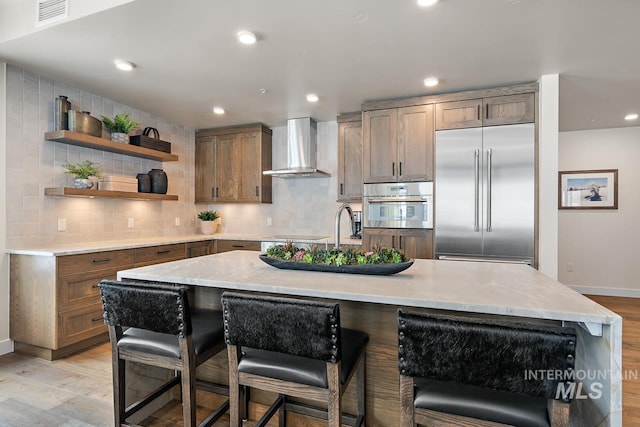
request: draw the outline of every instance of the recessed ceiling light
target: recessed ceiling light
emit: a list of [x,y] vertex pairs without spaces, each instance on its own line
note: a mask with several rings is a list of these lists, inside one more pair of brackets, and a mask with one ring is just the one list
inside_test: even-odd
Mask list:
[[239,31],[237,34],[238,39],[241,43],[246,44],[252,44],[256,43],[257,39],[256,35],[252,32],[248,31]]
[[318,95],[313,93],[311,93],[306,95],[306,98],[308,102],[317,102],[319,99]]
[[269,90],[264,88],[260,88],[259,90],[258,88],[258,93],[261,95],[265,95],[269,93]]
[[213,112],[216,114],[221,115],[225,113],[225,112],[224,108],[218,106],[214,106],[216,107],[213,107]]
[[439,83],[439,79],[435,77],[429,77],[424,80],[424,85],[428,87],[433,87],[438,85]]
[[435,5],[438,1],[439,0],[417,0],[417,4],[422,7],[427,7]]
[[132,63],[128,61],[118,59],[114,61],[115,66],[120,70],[125,71],[130,71],[134,69],[135,65]]
[[632,121],[638,119],[639,115],[636,113],[629,113],[631,114],[627,114],[624,118],[628,121]]

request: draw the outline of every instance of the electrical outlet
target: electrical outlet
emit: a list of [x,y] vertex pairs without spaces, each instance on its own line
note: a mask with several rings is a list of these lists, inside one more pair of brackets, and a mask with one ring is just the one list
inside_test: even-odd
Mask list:
[[134,218],[128,218],[127,224],[128,228],[134,228]]
[[573,263],[567,263],[567,272],[573,272],[574,270],[574,268]]
[[267,224],[268,226],[272,226],[272,217],[267,217]]
[[57,222],[57,230],[60,231],[66,231],[67,224],[66,223],[66,219],[58,219]]
[[181,220],[180,222],[180,217],[175,217],[175,226],[180,226]]

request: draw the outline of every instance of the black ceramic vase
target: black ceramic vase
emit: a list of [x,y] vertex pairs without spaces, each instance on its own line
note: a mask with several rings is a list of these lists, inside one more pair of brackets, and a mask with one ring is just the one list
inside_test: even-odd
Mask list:
[[150,176],[147,174],[140,173],[136,176],[138,183],[138,192],[145,193],[150,193],[151,191],[151,183]]
[[166,173],[161,169],[152,169],[148,174],[150,178],[150,184],[151,192],[158,194],[167,194],[168,180]]

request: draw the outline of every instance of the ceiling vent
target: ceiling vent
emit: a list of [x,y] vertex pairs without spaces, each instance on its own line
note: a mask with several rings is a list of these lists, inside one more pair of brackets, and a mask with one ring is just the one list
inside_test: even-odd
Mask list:
[[37,4],[37,15],[36,26],[42,26],[68,17],[69,0],[36,0]]

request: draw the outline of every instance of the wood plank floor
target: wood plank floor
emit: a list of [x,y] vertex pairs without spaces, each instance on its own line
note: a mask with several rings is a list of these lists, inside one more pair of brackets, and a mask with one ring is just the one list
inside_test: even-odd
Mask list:
[[[53,427],[57,426],[72,427],[113,426],[110,351],[109,344],[105,343],[89,350],[57,361],[49,361],[13,353],[0,356],[0,427]],[[623,316],[623,370],[640,371],[640,300],[628,298],[589,296],[594,300]],[[623,427],[640,426],[640,380],[623,380]],[[152,427],[182,425],[181,405],[174,401],[143,421],[141,425]],[[198,408],[198,422],[202,421],[212,408],[219,404],[220,397],[209,393],[198,392],[198,402],[203,405]],[[296,417],[290,419],[288,425],[297,426],[323,425]],[[220,427],[229,425],[227,416],[214,425]],[[262,409],[253,407],[251,417]],[[277,421],[273,419],[270,425],[277,425]]]

